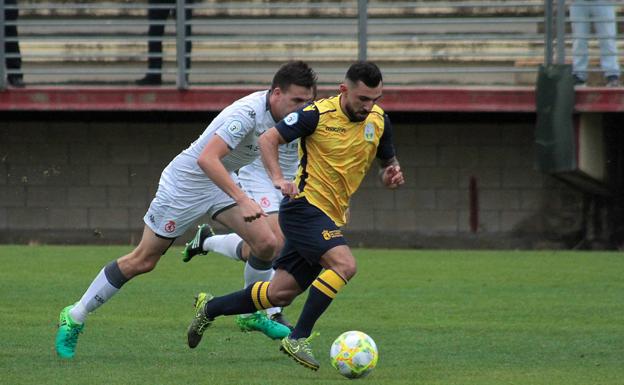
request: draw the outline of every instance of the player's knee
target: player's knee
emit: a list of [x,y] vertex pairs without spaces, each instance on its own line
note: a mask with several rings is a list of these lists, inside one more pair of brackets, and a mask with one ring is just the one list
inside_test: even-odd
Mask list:
[[354,259],[350,259],[352,260],[347,260],[342,262],[338,265],[332,269],[343,278],[348,281],[356,275],[357,271],[357,266]]
[[357,271],[356,260],[350,251],[348,247],[340,247],[326,254],[321,257],[322,265],[327,269],[332,270],[345,280],[348,281],[353,277],[354,277]]
[[275,250],[276,254],[279,254],[282,248],[284,247],[285,243],[285,238],[281,231],[279,231],[275,233],[274,234],[276,242],[276,248]]
[[283,247],[284,247],[285,241],[283,237],[276,236],[276,241],[273,258],[276,258],[279,254]]
[[274,256],[277,246],[277,242],[276,237],[272,234],[270,234],[258,240],[251,245],[250,245],[255,256],[261,259],[266,260],[272,260]]
[[354,263],[350,265],[349,265],[345,268],[344,275],[343,279],[344,278],[348,281],[354,277],[356,275],[357,271],[357,267],[355,263]]

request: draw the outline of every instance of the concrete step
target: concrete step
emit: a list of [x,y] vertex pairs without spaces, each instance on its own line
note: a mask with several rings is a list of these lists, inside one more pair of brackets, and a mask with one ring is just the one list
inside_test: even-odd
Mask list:
[[[542,1],[528,1],[523,6],[512,0],[476,2],[456,1],[403,2],[383,1],[369,2],[368,57],[388,67],[386,80],[396,84],[515,84],[515,72],[528,72],[527,68],[516,69],[516,60],[543,58],[542,39],[540,33]],[[233,84],[263,81],[285,60],[303,59],[321,68],[328,83],[342,79],[344,68],[358,56],[356,1],[274,2],[205,0],[193,4],[192,34],[190,38],[193,42],[191,80],[207,84]],[[146,4],[120,0],[103,2],[89,1],[54,1],[55,7],[33,0],[20,1],[20,39],[27,81],[47,83],[68,82],[127,82],[138,77],[145,70],[147,53],[147,31]],[[172,81],[175,70],[175,26],[173,20],[168,19],[164,41],[165,80]]]
[[[414,16],[435,17],[445,16],[460,17],[472,16],[543,15],[543,0],[503,0],[481,1],[452,0],[438,1],[429,1],[369,1],[368,10],[369,17],[410,17]],[[357,1],[353,0],[306,1],[282,0],[274,2],[247,0],[196,0],[190,7],[194,15],[206,17],[293,17],[346,16],[355,17],[357,13]],[[144,15],[147,7],[147,1],[133,2],[126,0],[110,0],[103,2],[92,0],[55,0],[48,2],[37,0],[19,0],[20,14],[27,17],[67,16],[94,17],[114,16],[118,17]]]
[[[517,85],[534,84],[536,68],[523,68],[523,72],[514,71],[512,61],[505,64],[483,62],[458,66],[454,63],[442,62],[430,62],[425,66],[415,62],[408,67],[403,63],[389,62],[381,60],[375,60],[384,72],[384,83],[388,85]],[[147,66],[134,63],[112,62],[104,66],[65,64],[55,65],[36,63],[27,63],[23,66],[26,83],[34,85],[133,85],[135,80],[143,76]],[[264,87],[282,62],[264,61],[255,62],[211,63],[194,63],[190,72],[190,86],[205,85],[242,85],[257,84]],[[320,62],[308,61],[319,75],[319,84],[325,86],[335,86],[344,79],[345,70],[352,61],[339,62],[333,61]],[[174,86],[176,79],[176,68],[167,62],[163,68],[164,85]],[[529,74],[528,78],[522,78],[523,74]]]
[[[318,61],[351,61],[357,54],[358,45],[356,41],[280,41],[275,39],[268,41],[220,40],[216,39],[205,40],[193,40],[193,49],[191,54],[193,62],[219,63],[268,61],[281,62],[294,58],[307,59]],[[458,62],[508,62],[524,57],[540,57],[542,53],[542,43],[501,40],[482,42],[455,42],[392,41],[373,41],[368,43],[368,55],[370,59],[403,62],[451,61]],[[23,61],[47,63],[71,63],[131,61],[143,62],[147,54],[147,45],[145,41],[112,40],[108,41],[82,39],[74,43],[58,40],[50,39],[44,42],[26,41],[21,43]],[[167,61],[175,61],[176,49],[175,42],[171,39],[164,43],[163,58]]]

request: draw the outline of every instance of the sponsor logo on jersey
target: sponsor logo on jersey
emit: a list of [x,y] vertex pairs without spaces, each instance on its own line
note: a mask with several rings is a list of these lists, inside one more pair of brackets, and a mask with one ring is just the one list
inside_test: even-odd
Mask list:
[[326,126],[325,129],[325,131],[334,132],[342,134],[346,133],[346,129],[341,127],[334,127]]
[[293,112],[288,115],[284,119],[285,124],[289,125],[290,126],[298,122],[298,114],[297,112]]
[[176,224],[172,219],[165,224],[164,228],[166,232],[171,233],[175,231],[176,227]]
[[329,240],[333,238],[336,238],[343,237],[341,230],[324,230],[323,229],[322,234],[323,239],[328,241]]
[[240,121],[234,120],[235,121],[231,121],[228,126],[227,129],[230,133],[235,134],[240,131],[241,131],[242,127],[242,123]]
[[374,127],[372,123],[367,123],[364,130],[364,139],[367,141],[371,142],[374,140],[374,136],[375,132]]

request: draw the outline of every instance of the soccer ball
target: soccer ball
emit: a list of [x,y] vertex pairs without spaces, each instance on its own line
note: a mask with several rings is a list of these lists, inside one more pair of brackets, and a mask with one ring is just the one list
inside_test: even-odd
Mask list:
[[378,352],[376,344],[371,337],[364,333],[359,331],[348,331],[341,334],[333,343],[330,350],[330,357],[332,366],[336,369],[344,376],[351,379],[366,377],[375,367],[378,360]]

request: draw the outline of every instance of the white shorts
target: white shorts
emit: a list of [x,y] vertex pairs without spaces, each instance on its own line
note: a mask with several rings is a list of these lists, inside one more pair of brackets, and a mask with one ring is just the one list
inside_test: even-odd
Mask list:
[[246,169],[245,170],[241,169],[238,176],[240,184],[248,195],[261,206],[266,214],[278,212],[283,196],[280,190],[275,188],[272,182],[264,170],[262,172],[256,171],[252,172]]
[[[176,238],[180,236],[202,216],[208,214],[212,218],[220,212],[236,204],[234,200],[209,180],[202,184],[202,188],[189,189],[171,185],[171,183],[165,183],[161,176],[158,189],[143,219],[147,226],[159,236],[166,238]],[[232,173],[232,178],[237,182],[237,176]]]

